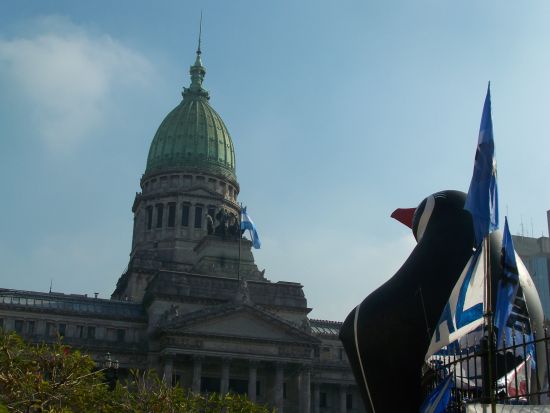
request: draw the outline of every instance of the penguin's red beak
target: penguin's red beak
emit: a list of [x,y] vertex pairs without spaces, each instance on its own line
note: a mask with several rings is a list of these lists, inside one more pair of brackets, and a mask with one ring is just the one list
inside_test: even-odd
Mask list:
[[416,210],[416,208],[397,208],[391,215],[391,217],[412,229],[413,217]]

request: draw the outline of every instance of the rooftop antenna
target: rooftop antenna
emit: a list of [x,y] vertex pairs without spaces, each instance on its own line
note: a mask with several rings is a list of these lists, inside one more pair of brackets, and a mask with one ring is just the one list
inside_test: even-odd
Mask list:
[[531,237],[534,237],[534,229],[532,216],[531,218]]
[[520,216],[521,222],[521,236],[525,236],[524,229],[523,219],[522,215]]
[[52,291],[53,279],[50,280],[50,284],[49,293],[53,292]]

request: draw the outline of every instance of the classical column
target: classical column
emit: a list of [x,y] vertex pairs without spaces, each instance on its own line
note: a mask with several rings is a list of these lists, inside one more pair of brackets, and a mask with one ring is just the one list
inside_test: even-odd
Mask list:
[[283,413],[283,401],[284,403],[283,395],[284,373],[284,365],[281,363],[276,363],[275,378],[274,405],[278,413]]
[[301,407],[300,409],[301,413],[310,413],[311,389],[311,375],[309,367],[305,367],[300,374],[300,401]]
[[320,411],[320,383],[314,381],[313,386],[313,413],[319,413]]
[[256,393],[257,371],[257,362],[253,360],[252,360],[250,361],[249,362],[249,367],[248,390],[248,398],[253,402],[257,401],[256,400]]
[[222,371],[221,378],[220,391],[221,395],[224,395],[228,392],[229,388],[229,382],[230,362],[231,360],[225,357],[222,361]]
[[343,384],[341,384],[339,389],[340,403],[340,413],[346,413],[347,403],[346,404],[347,394],[347,386]]
[[173,365],[173,361],[172,357],[168,356],[164,359],[163,379],[165,383],[169,386],[173,385],[172,384]]
[[201,387],[202,365],[202,357],[198,356],[194,356],[196,357],[193,357],[193,366],[192,387],[192,391],[195,393],[200,393]]

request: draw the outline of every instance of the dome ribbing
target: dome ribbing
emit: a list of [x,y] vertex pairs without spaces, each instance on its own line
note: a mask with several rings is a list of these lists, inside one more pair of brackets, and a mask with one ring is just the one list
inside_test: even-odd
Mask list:
[[206,71],[201,62],[199,48],[195,64],[190,68],[191,80],[190,88],[184,88],[182,102],[168,114],[159,127],[150,146],[145,175],[149,175],[171,171],[202,172],[221,176],[236,183],[234,147],[229,133],[223,121],[219,115],[209,104],[209,93],[201,86]]

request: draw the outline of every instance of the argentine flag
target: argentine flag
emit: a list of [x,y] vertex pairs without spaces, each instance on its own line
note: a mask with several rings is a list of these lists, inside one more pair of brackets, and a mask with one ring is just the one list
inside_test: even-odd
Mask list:
[[248,230],[250,235],[253,246],[256,249],[260,249],[261,245],[261,242],[258,235],[256,227],[254,223],[247,213],[247,208],[245,207],[241,209],[241,224],[240,226],[241,230]]

